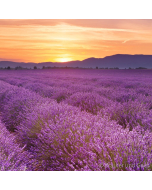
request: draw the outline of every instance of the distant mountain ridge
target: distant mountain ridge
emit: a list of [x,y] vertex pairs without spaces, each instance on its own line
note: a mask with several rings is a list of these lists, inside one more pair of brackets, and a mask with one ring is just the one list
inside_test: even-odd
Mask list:
[[3,68],[10,66],[11,68],[20,67],[18,66],[25,68],[32,68],[35,66],[38,68],[42,68],[43,66],[48,67],[55,67],[53,66],[60,67],[71,67],[90,68],[97,68],[95,67],[102,68],[113,68],[117,67],[121,69],[130,68],[128,67],[135,68],[141,67],[150,68],[148,69],[152,68],[152,55],[147,55],[139,54],[135,55],[125,54],[114,54],[116,55],[108,56],[107,56],[103,58],[93,58],[95,57],[88,58],[82,61],[71,61],[62,63],[60,62],[51,62],[33,63],[16,62],[8,61],[0,61],[0,67]]

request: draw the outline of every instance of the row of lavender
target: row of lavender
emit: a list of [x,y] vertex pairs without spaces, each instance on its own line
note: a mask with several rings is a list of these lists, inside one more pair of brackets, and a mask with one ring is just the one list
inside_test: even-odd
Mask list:
[[[0,124],[7,134],[1,133],[2,149],[4,149],[1,154],[1,170],[152,170],[152,132],[152,119],[151,114],[152,100],[151,96],[152,88],[151,73],[145,74],[143,79],[139,73],[134,73],[130,76],[125,75],[117,76],[109,71],[109,73],[92,73],[81,71],[81,74],[71,70],[71,73],[63,73],[39,71],[27,72],[20,73],[15,71],[1,73],[0,80],[0,108],[2,124]],[[4,135],[8,143],[6,147],[3,141]],[[5,163],[4,155],[8,158],[8,163]],[[11,154],[18,155],[14,158]]]
[[112,119],[117,121],[117,123],[125,127],[129,124],[130,128],[132,128],[138,124],[138,123],[145,128],[151,128],[151,118],[152,100],[151,96],[152,92],[152,80],[151,73],[133,71],[136,73],[123,73],[123,71],[118,72],[95,73],[84,73],[83,70],[81,74],[75,73],[60,73],[40,72],[40,71],[34,74],[26,72],[27,76],[23,77],[24,73],[22,74],[17,73],[17,75],[15,78],[15,73],[9,73],[13,75],[9,79],[7,75],[3,75],[0,79],[5,81],[13,85],[20,86],[30,90],[39,94],[43,97],[47,97],[56,100],[59,104],[59,102],[63,102],[75,106],[82,108],[80,109],[94,114],[103,113],[101,114],[106,115]]

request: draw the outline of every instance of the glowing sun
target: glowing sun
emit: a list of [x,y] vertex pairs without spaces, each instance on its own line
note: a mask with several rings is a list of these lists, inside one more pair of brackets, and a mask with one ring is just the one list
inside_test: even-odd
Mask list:
[[61,62],[67,62],[72,60],[69,58],[59,58],[58,61]]

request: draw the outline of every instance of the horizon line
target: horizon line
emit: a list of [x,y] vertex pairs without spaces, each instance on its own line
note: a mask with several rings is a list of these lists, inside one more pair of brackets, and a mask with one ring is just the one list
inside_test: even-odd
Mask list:
[[38,62],[39,63],[33,62],[21,62],[17,61],[5,60],[1,60],[0,62],[7,62],[22,63],[27,63],[25,64],[32,63],[36,64],[45,63],[64,63],[62,64],[67,63],[68,63],[76,61],[80,61],[80,62],[91,58],[98,59],[104,59],[104,58],[113,56],[118,55],[147,55],[152,56],[152,54],[118,54],[120,53],[116,54],[110,55],[103,57],[100,58],[96,57],[89,57],[82,60],[74,60],[63,62],[54,62],[50,61]]

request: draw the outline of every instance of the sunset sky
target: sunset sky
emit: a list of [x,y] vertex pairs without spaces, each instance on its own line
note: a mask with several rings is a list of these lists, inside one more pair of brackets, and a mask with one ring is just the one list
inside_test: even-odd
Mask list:
[[152,19],[146,20],[111,20],[101,19],[93,20],[95,19],[63,20],[52,19],[42,20],[19,20],[11,20],[0,19],[0,61],[5,60],[21,62],[49,62],[47,61],[56,62],[62,62],[74,60],[82,60],[91,57],[101,58],[107,56],[115,54],[152,54]]

